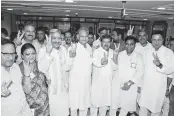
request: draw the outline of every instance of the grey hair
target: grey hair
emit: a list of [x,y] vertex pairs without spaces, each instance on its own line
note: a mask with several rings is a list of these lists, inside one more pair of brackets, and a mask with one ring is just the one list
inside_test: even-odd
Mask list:
[[80,27],[78,31],[78,35],[79,33],[79,32],[83,30],[84,31],[86,31],[89,35],[89,31],[88,28],[84,27]]

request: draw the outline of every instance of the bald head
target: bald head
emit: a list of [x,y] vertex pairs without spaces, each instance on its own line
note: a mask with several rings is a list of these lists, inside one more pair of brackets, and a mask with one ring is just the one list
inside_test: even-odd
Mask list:
[[86,45],[88,41],[89,30],[86,28],[82,27],[78,30],[78,34],[79,38],[78,36],[79,40],[79,43],[83,44],[81,45]]

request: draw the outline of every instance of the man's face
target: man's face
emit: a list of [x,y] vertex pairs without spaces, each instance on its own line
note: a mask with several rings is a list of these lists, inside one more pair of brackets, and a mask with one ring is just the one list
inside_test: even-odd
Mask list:
[[135,42],[132,38],[131,40],[127,40],[126,43],[125,48],[128,54],[130,54],[134,51],[135,47]]
[[7,68],[12,66],[15,60],[16,53],[14,45],[10,44],[4,44],[6,45],[1,45],[1,65]]
[[61,34],[59,33],[53,33],[51,36],[51,40],[53,47],[58,49],[60,47],[61,43]]
[[67,44],[71,44],[72,40],[72,36],[71,33],[67,32],[65,34],[65,40]]
[[163,39],[161,35],[159,34],[156,34],[152,35],[152,40],[151,38],[152,44],[152,45],[155,49],[156,50],[157,50],[161,47],[163,43]]
[[174,40],[172,40],[171,42],[170,40],[169,47],[174,53]]
[[91,34],[89,34],[88,39],[89,39],[88,42],[89,45],[92,45],[94,41],[94,36]]
[[111,43],[110,39],[106,38],[104,38],[101,43],[102,48],[107,51],[109,50]]
[[24,29],[25,34],[24,37],[26,39],[31,41],[34,40],[35,36],[35,27],[31,26],[26,26]]
[[116,31],[113,31],[112,34],[112,38],[114,42],[118,42],[119,40],[119,36]]
[[143,44],[147,43],[148,35],[147,37],[146,32],[142,31],[143,32],[139,32],[138,38],[140,43]]
[[99,34],[101,38],[102,36],[107,34],[107,30],[102,30],[102,32],[101,30]]
[[88,35],[87,31],[83,30],[79,31],[79,43],[83,44],[81,45],[86,45],[88,42]]
[[45,35],[44,31],[37,31],[37,37],[39,41],[43,41],[45,39]]

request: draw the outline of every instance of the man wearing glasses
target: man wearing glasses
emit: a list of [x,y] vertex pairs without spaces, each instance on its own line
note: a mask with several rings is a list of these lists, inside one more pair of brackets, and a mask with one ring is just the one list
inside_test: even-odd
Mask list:
[[22,77],[19,67],[15,62],[14,64],[16,54],[15,45],[14,43],[9,40],[3,40],[1,43],[1,112],[2,116],[25,116],[23,115],[32,116],[31,111],[28,104],[27,104],[25,96],[21,85],[21,81]]

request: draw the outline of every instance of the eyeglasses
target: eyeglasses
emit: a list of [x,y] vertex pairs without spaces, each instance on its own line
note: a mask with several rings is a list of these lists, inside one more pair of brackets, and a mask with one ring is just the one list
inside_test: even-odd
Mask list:
[[9,57],[10,56],[14,57],[16,54],[16,52],[12,53],[7,53],[1,52],[1,55],[2,53],[4,57]]

